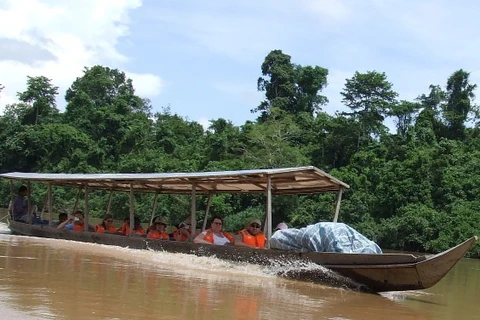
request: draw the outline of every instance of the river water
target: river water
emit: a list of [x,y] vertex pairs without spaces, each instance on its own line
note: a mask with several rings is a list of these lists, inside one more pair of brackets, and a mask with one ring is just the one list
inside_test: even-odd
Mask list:
[[15,236],[10,235],[5,225],[0,223],[0,319],[223,319],[330,319],[335,320],[358,319],[480,319],[480,307],[476,294],[480,288],[480,260],[463,259],[440,283],[428,290],[391,293],[379,295],[362,293],[335,287],[283,279],[275,276],[276,270],[258,266],[233,264],[215,259],[179,254],[145,251],[62,240]]

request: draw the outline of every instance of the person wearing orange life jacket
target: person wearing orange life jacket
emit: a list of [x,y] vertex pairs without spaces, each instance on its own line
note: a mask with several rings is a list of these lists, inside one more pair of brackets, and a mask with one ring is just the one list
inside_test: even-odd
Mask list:
[[220,245],[233,244],[233,238],[229,233],[222,231],[223,224],[223,220],[219,217],[214,217],[212,220],[210,229],[204,231],[195,237],[194,242],[195,243]]
[[[71,230],[79,232],[84,231],[84,226],[85,222],[83,213],[81,211],[77,210],[74,214],[73,216],[69,216],[68,219],[61,223],[57,226],[57,229],[64,230]],[[95,231],[95,229],[92,225],[88,225],[88,231]]]
[[256,249],[264,249],[266,244],[266,238],[261,231],[261,223],[259,219],[252,219],[243,230],[239,231],[235,236],[234,243],[235,246],[255,248]]
[[113,220],[114,222],[112,215],[108,214],[106,214],[101,224],[95,226],[95,231],[98,233],[114,233],[118,230],[113,226]]
[[190,217],[189,217],[184,220],[184,221],[177,225],[176,226],[177,230],[173,233],[173,237],[176,241],[183,242],[184,242],[190,239],[191,234],[190,229],[191,226],[190,221]]
[[154,229],[149,231],[147,235],[147,239],[152,239],[169,240],[169,236],[165,231],[167,226],[166,222],[162,219],[159,219],[161,220],[155,222],[154,225]]
[[[141,225],[140,218],[136,217],[134,219],[134,235],[137,236],[143,236],[145,235],[145,231]],[[121,228],[117,229],[116,233],[124,235],[130,235],[130,218],[126,217],[123,224]]]
[[158,219],[163,219],[159,216],[155,216],[152,220],[150,225],[149,226],[146,230],[146,232],[147,236],[150,231],[155,230],[155,226],[154,228],[155,223],[157,220]]

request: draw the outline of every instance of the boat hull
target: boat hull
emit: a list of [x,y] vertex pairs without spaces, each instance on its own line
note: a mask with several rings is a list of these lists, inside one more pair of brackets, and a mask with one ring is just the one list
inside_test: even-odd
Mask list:
[[[276,250],[256,250],[242,247],[202,245],[182,242],[155,240],[151,240],[140,237],[130,237],[118,235],[87,232],[64,231],[46,226],[34,225],[10,221],[9,228],[15,234],[111,245],[136,249],[145,249],[177,253],[192,254],[199,256],[214,256],[220,259],[266,265],[271,264],[280,265],[290,261],[298,261],[320,265],[350,279],[359,284],[369,291],[380,292],[424,289],[432,286],[445,276],[448,272],[465,254],[476,241],[478,237],[473,237],[453,248],[439,254],[427,257],[408,254],[364,254],[320,253],[314,252],[300,253]],[[297,268],[282,272],[282,276],[295,279],[325,283],[325,273],[316,268]]]

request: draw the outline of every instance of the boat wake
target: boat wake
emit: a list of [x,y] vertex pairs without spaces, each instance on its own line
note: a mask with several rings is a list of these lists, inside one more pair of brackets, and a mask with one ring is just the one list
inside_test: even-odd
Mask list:
[[336,287],[346,289],[364,292],[369,292],[370,290],[363,285],[319,265],[311,262],[295,261],[280,261],[278,260],[273,262],[271,266],[268,266],[269,271],[280,277],[293,280],[297,280]]

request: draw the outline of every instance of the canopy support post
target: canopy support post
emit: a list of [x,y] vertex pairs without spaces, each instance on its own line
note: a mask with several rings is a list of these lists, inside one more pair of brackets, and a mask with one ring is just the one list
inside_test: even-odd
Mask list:
[[196,229],[196,184],[193,184],[192,186],[191,199],[191,231],[191,240],[192,242],[195,237]]
[[53,209],[52,198],[53,197],[52,192],[52,184],[50,181],[48,184],[48,203],[49,221],[49,226],[52,226],[53,224],[52,213]]
[[79,200],[82,189],[82,187],[79,187],[76,197],[75,203],[72,211],[72,215],[77,211]]
[[14,220],[13,212],[14,200],[15,202],[14,187],[13,180],[10,180],[10,198],[11,196],[10,205],[10,215],[11,213],[10,219]]
[[267,224],[266,222],[267,232],[267,248],[270,248],[270,241],[272,234],[272,193],[271,176],[267,176],[267,205],[266,216]]
[[87,183],[86,185],[85,183],[84,201],[85,199],[84,217],[84,231],[88,231],[89,223],[89,191]]
[[134,189],[133,184],[130,184],[130,235],[128,236],[133,236],[134,234],[134,228],[135,224],[134,219]]
[[46,194],[42,203],[42,209],[40,214],[40,218],[43,220],[44,219],[44,215],[45,209],[47,205],[48,197],[48,191],[47,194]]
[[149,225],[150,226],[152,225],[153,221],[157,206],[158,200],[158,195],[160,194],[156,193],[155,195],[153,204],[151,217]]
[[338,220],[339,213],[340,209],[341,200],[342,198],[343,188],[340,188],[337,195],[337,201],[335,211],[333,222],[337,222]]
[[32,224],[32,209],[31,192],[31,183],[29,180],[27,183],[27,221],[28,224]]
[[208,195],[207,205],[205,213],[205,215],[202,228],[202,232],[205,231],[207,223],[209,212],[213,198],[213,193],[211,192],[209,192]]
[[106,211],[106,215],[109,215],[111,210],[111,206],[113,198],[113,194],[114,192],[115,191],[111,190],[110,191],[107,207]]

